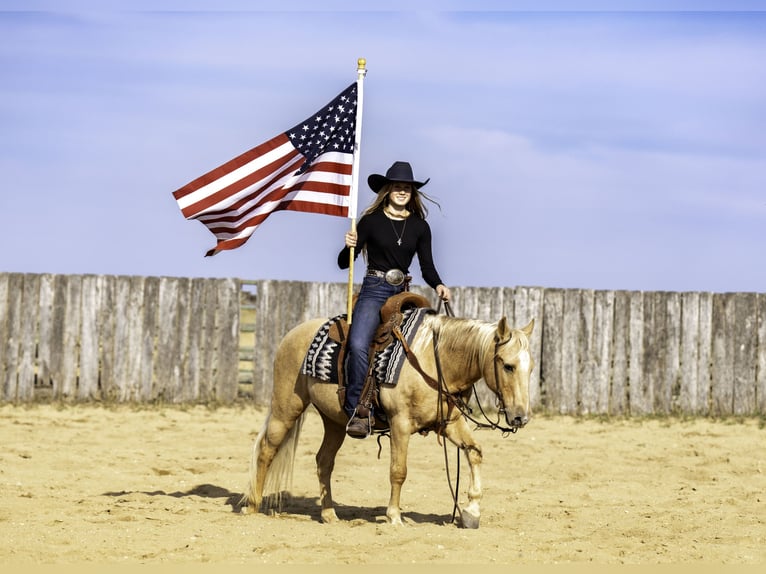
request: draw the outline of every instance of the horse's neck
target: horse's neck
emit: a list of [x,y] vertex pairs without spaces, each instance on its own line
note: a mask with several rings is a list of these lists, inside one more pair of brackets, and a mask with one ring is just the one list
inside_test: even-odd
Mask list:
[[430,324],[433,339],[438,345],[438,354],[442,372],[445,381],[452,391],[459,391],[466,390],[483,377],[482,366],[485,360],[485,343],[489,327],[481,321],[466,319],[456,319],[443,316],[436,316]]

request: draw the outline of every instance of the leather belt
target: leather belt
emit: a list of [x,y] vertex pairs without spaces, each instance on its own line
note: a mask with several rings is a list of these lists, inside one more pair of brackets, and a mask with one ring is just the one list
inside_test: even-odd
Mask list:
[[368,276],[373,276],[383,278],[388,283],[393,286],[398,286],[405,282],[408,278],[403,271],[396,269],[391,269],[386,272],[368,268],[366,274]]

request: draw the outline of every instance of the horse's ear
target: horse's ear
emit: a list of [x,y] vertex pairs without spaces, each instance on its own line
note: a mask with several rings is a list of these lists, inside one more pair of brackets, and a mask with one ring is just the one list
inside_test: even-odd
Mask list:
[[530,337],[534,327],[534,322],[535,324],[534,317],[529,323],[529,324],[521,329],[521,330],[527,337],[528,338]]
[[508,324],[505,316],[503,316],[498,323],[496,336],[498,341],[503,341],[511,337],[511,330]]

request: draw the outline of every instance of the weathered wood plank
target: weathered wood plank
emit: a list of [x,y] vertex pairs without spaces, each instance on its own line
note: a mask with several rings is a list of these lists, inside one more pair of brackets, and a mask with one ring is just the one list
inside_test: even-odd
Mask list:
[[123,394],[122,400],[128,402],[140,401],[141,395],[140,389],[142,385],[141,377],[142,373],[143,319],[144,285],[145,277],[133,276],[128,279],[129,286],[127,294],[127,314],[125,323],[126,333],[125,346],[123,350],[125,354],[123,366],[124,370],[124,380],[122,388]]
[[650,347],[651,351],[651,397],[651,413],[667,413],[670,409],[670,390],[666,383],[666,373],[669,356],[668,350],[670,343],[670,337],[666,328],[667,320],[667,309],[666,292],[654,292],[645,295],[652,299],[652,322]]
[[628,413],[644,413],[649,411],[643,399],[646,394],[642,392],[643,386],[642,380],[643,370],[642,360],[644,355],[644,299],[643,292],[632,290],[629,294],[629,324],[628,347],[629,356],[628,373]]
[[6,401],[17,401],[18,370],[20,361],[20,343],[23,308],[23,287],[24,275],[19,273],[10,273],[7,279],[7,304],[5,308],[5,339],[0,342],[4,347],[4,378],[2,382],[2,398]]
[[595,291],[594,296],[593,342],[592,347],[593,380],[596,384],[594,390],[594,412],[601,414],[609,414],[611,386],[611,369],[613,353],[614,321],[614,292],[608,291]]
[[217,316],[221,319],[218,330],[220,342],[218,364],[218,375],[216,383],[216,400],[224,403],[232,401],[237,397],[239,384],[238,377],[239,317],[239,298],[240,284],[238,279],[219,279],[218,284],[218,307],[220,312]]
[[681,314],[680,297],[678,293],[672,292],[659,292],[658,297],[658,304],[663,311],[662,322],[660,326],[664,335],[664,352],[660,349],[663,359],[659,383],[655,397],[655,413],[670,414],[678,411],[678,397],[680,389],[679,382],[680,358],[680,330]]
[[699,414],[709,415],[711,408],[712,374],[711,376],[712,331],[713,298],[712,293],[701,292],[699,295],[699,332],[698,395]]
[[[639,370],[637,374],[632,373],[630,390],[631,408],[631,414],[649,414],[653,413],[654,387],[658,378],[658,360],[657,355],[661,343],[656,334],[656,326],[654,294],[650,292],[641,292],[641,310],[640,340],[635,341],[638,345],[640,354],[636,357]],[[636,316],[632,322],[632,337],[638,320]]]
[[131,335],[129,331],[130,323],[128,315],[130,311],[130,280],[126,277],[118,276],[115,284],[114,301],[115,316],[114,321],[113,344],[113,365],[114,387],[109,390],[109,398],[121,402],[129,401],[131,396],[130,363],[130,347]]
[[178,365],[177,329],[178,325],[178,282],[172,278],[162,277],[159,282],[158,327],[156,350],[156,358],[154,378],[156,386],[153,394],[157,400],[162,400],[172,402],[174,386],[173,382]]
[[68,278],[64,316],[61,370],[61,396],[70,399],[76,398],[78,382],[79,350],[79,340],[81,324],[82,276],[74,275]]
[[264,313],[267,313],[268,286],[266,281],[256,281],[251,287],[255,291],[256,295],[254,304],[255,308],[255,328],[253,332],[253,384],[252,389],[253,401],[255,404],[268,405],[270,397],[267,390],[267,382],[271,377],[271,369],[267,372],[264,364],[265,324],[269,319]]
[[545,289],[543,300],[543,319],[541,327],[542,340],[540,360],[541,368],[541,404],[547,412],[558,414],[564,411],[563,393],[564,375],[563,344],[564,316],[564,289]]
[[757,297],[755,293],[736,293],[734,307],[735,315],[732,336],[734,340],[733,349],[733,414],[740,415],[751,415],[756,413],[756,371],[758,348],[758,316]]
[[756,364],[757,377],[756,378],[756,409],[759,414],[766,414],[766,293],[761,293],[757,295],[757,313],[758,317],[757,322],[758,346]]
[[40,276],[36,274],[24,274],[23,286],[22,311],[19,336],[19,354],[18,383],[16,397],[18,401],[27,401],[33,399],[35,391],[36,363],[38,327]]
[[455,309],[453,310],[456,316],[470,318],[477,318],[479,311],[479,304],[477,290],[472,287],[461,287],[457,289],[459,296],[459,300],[456,299],[457,304]]
[[117,284],[120,279],[113,275],[100,276],[101,284],[101,293],[99,317],[101,338],[100,347],[100,383],[101,399],[106,400],[113,400],[120,394],[115,372],[115,353],[121,352],[115,343],[117,306]]
[[566,290],[564,293],[562,341],[562,360],[563,372],[561,392],[561,406],[559,410],[560,414],[577,414],[579,407],[578,403],[581,365],[580,364],[581,316],[581,308],[582,292],[578,290]]
[[699,318],[700,310],[699,293],[693,292],[681,293],[681,320],[680,363],[681,367],[680,374],[680,384],[678,400],[679,411],[686,413],[697,413],[701,412],[700,397],[700,389],[701,385],[699,364],[700,360],[700,343]]
[[609,401],[609,414],[620,415],[628,413],[629,358],[630,312],[630,293],[623,290],[614,292],[614,313],[611,382]]
[[200,399],[200,369],[203,343],[201,335],[204,318],[204,311],[203,307],[205,279],[195,278],[189,282],[188,306],[187,347],[184,374],[185,401],[196,401]]
[[187,392],[186,378],[187,372],[190,311],[189,306],[189,279],[183,278],[171,278],[177,285],[175,307],[175,326],[173,338],[172,357],[174,364],[169,384],[171,401],[176,403],[189,401],[192,397]]
[[156,357],[155,344],[158,334],[158,325],[159,277],[146,277],[143,284],[143,297],[141,321],[141,333],[140,348],[137,352],[141,357],[139,373],[138,394],[140,400],[150,402],[155,400],[155,381],[154,377]]
[[[474,318],[491,323],[497,322],[504,314],[505,302],[505,290],[502,288],[481,288],[477,294],[477,310]],[[513,327],[518,326],[513,323],[513,314],[507,317]]]
[[217,305],[217,291],[215,283],[207,279],[202,285],[201,307],[199,377],[199,398],[203,401],[211,401],[215,399],[215,382],[214,363],[216,352],[216,344],[215,321]]
[[[347,313],[347,284],[341,283],[315,283],[309,293],[309,299],[307,302],[307,315],[314,315],[308,318],[328,318]],[[359,286],[355,285],[352,292],[358,292]]]
[[733,411],[734,381],[734,331],[737,327],[734,323],[735,311],[735,297],[733,293],[725,293],[721,294],[714,294],[713,298],[711,372],[712,378],[711,415],[731,415]]
[[55,275],[53,281],[53,300],[51,312],[51,326],[49,339],[50,376],[53,397],[59,399],[63,398],[63,372],[64,350],[64,327],[66,323],[67,292],[68,290],[69,276],[63,275]]
[[82,294],[81,317],[79,371],[79,383],[76,394],[77,399],[93,400],[100,397],[98,385],[99,381],[100,338],[100,324],[101,310],[100,305],[102,280],[96,275],[84,275],[82,279]]
[[577,414],[593,414],[598,412],[597,399],[598,394],[597,387],[600,384],[598,380],[594,362],[594,352],[593,348],[595,336],[594,330],[594,303],[595,293],[593,289],[580,290],[580,298],[578,318],[578,343],[576,347],[577,357]]
[[[9,284],[9,274],[5,273],[0,273],[0,384],[4,386],[7,361],[8,324],[9,318],[8,302]],[[6,400],[4,390],[0,399]]]
[[255,349],[255,365],[254,381],[260,381],[260,388],[256,388],[259,383],[254,384],[254,399],[256,403],[268,404],[272,391],[273,363],[275,353],[280,341],[288,332],[306,318],[316,316],[316,312],[304,308],[309,297],[306,288],[297,282],[264,281],[258,285],[258,303],[257,316],[259,325],[254,333]]
[[253,399],[256,404],[265,405],[269,404],[273,385],[272,381],[273,371],[273,359],[277,344],[277,330],[281,333],[282,329],[275,326],[277,316],[272,311],[272,307],[276,305],[276,300],[278,288],[278,282],[270,280],[264,280],[257,283],[257,297],[256,328],[254,334],[254,343],[255,353],[253,382]]

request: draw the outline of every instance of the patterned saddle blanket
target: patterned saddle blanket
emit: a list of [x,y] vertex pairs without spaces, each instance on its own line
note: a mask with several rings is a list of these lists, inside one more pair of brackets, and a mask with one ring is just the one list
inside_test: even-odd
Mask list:
[[[301,367],[301,373],[311,376],[324,382],[338,384],[343,378],[343,359],[345,355],[345,346],[348,327],[346,323],[346,313],[334,317],[325,322],[318,330],[310,345]],[[393,336],[390,344],[373,353],[372,366],[375,382],[379,384],[395,385],[406,357],[406,352],[399,339]],[[436,313],[433,309],[421,307],[403,310],[400,328],[407,345],[411,344],[420,325],[426,315]]]

